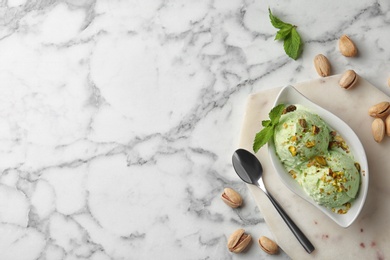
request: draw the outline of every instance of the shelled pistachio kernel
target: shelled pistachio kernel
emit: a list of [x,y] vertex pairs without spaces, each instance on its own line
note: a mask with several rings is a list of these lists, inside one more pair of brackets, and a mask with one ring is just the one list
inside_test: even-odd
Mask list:
[[297,154],[297,148],[294,146],[289,146],[289,148],[288,149],[292,156],[295,157]]

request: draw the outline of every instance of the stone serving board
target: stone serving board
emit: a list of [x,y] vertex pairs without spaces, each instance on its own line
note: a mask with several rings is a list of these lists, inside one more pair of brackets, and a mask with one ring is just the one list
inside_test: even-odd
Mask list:
[[[293,259],[390,259],[390,137],[385,136],[384,140],[380,143],[375,142],[371,134],[371,124],[373,120],[367,113],[369,107],[382,101],[390,101],[389,97],[361,77],[353,89],[345,90],[339,87],[338,82],[340,75],[335,76],[294,84],[299,91],[314,102],[338,116],[343,120],[353,129],[360,139],[366,152],[369,166],[369,189],[366,202],[357,220],[349,228],[342,228],[313,206],[290,191],[281,181],[271,164],[266,146],[262,147],[256,155],[262,163],[264,171],[263,178],[267,188],[314,245],[316,249],[313,253],[308,254],[299,243],[278,214],[263,192],[257,187],[253,185],[247,185],[276,241],[283,250]],[[238,146],[253,152],[252,147],[254,136],[261,128],[261,121],[268,118],[268,114],[281,87],[262,91],[249,95],[247,102]]]

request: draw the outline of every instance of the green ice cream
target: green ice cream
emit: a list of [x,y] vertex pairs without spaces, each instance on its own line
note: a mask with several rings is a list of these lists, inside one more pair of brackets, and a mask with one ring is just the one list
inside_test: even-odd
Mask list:
[[276,152],[287,169],[292,169],[297,167],[302,163],[310,159],[316,155],[323,155],[327,153],[330,137],[330,130],[324,121],[317,115],[305,110],[301,107],[297,105],[297,110],[284,114],[275,128],[274,141]]
[[350,206],[349,202],[353,200],[356,196],[360,185],[360,173],[357,165],[354,161],[347,145],[343,139],[333,131],[329,127],[318,115],[312,113],[303,107],[296,104],[292,110],[282,115],[278,123],[275,128],[274,137],[275,150],[282,163],[286,169],[291,175],[303,188],[306,193],[310,196],[319,204],[336,210],[337,208],[344,207],[339,213],[345,213]]
[[359,172],[355,166],[354,161],[348,156],[337,151],[330,151],[328,155],[316,157],[301,166],[300,171],[296,179],[301,185],[307,194],[308,194],[319,204],[330,208],[339,207],[355,198],[359,188],[360,180],[360,176]]

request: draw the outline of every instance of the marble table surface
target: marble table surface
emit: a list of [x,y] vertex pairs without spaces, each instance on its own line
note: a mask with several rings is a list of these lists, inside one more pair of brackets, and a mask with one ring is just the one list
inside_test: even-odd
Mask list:
[[[319,53],[326,55],[332,64],[332,74],[340,74],[347,68],[351,68],[384,93],[390,95],[387,80],[390,76],[390,2],[385,0],[307,1],[214,0],[184,1],[155,0],[145,1],[64,0],[60,1],[10,0],[0,2],[0,260],[85,259],[99,260],[124,259],[290,259],[282,250],[277,256],[269,256],[259,248],[256,241],[262,234],[274,238],[245,184],[235,175],[231,162],[231,155],[237,147],[247,97],[254,92],[319,78],[313,66],[313,57]],[[274,41],[276,30],[269,22],[268,7],[283,20],[296,25],[304,41],[302,57],[295,61],[285,55],[282,43]],[[242,227],[256,240],[245,254],[231,254],[226,247],[229,234]],[[337,48],[338,37],[345,33],[354,40],[360,53],[355,59],[342,57]],[[242,194],[245,203],[240,209],[231,209],[221,201],[220,196],[225,187],[232,187]]]

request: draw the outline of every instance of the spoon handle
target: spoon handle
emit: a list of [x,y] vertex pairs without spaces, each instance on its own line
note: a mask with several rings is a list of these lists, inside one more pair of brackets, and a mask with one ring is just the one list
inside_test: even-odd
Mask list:
[[272,195],[267,192],[266,193],[266,194],[287,225],[298,240],[300,243],[305,249],[309,254],[314,251],[315,248],[312,244],[299,228],[287,214],[274,198],[273,199]]

